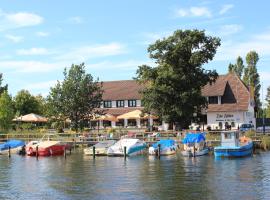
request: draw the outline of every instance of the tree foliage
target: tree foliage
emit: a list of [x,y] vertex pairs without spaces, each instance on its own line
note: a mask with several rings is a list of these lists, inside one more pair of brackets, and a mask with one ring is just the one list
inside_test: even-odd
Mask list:
[[7,91],[8,87],[7,83],[5,86],[1,86],[3,81],[3,76],[2,78],[3,74],[1,72],[0,75],[0,95],[5,91]]
[[42,111],[41,105],[39,101],[35,96],[31,95],[29,91],[25,90],[22,90],[18,92],[14,99],[14,104],[17,115],[25,115],[31,113],[39,114],[43,114]]
[[14,118],[14,109],[12,99],[10,95],[8,95],[7,91],[4,91],[0,96],[0,128],[3,130],[7,130],[11,127],[12,123],[12,119]]
[[267,104],[266,113],[266,117],[269,118],[270,118],[270,85],[267,89],[267,92],[266,99],[265,99]]
[[141,90],[142,96],[142,101],[144,106],[145,112],[151,113],[153,112],[167,122],[179,122],[182,126],[187,124],[189,119],[192,117],[194,112],[200,112],[202,107],[206,106],[206,99],[201,96],[201,88],[208,83],[215,81],[218,75],[216,71],[206,70],[201,66],[211,60],[212,60],[220,43],[220,39],[218,38],[205,35],[204,31],[194,30],[176,30],[172,36],[157,41],[153,44],[149,46],[148,51],[150,55],[150,58],[154,59],[157,64],[156,68],[145,65],[139,66],[137,73],[137,79],[140,83],[145,85],[145,89]]
[[236,64],[232,64],[230,63],[228,67],[228,71],[231,72],[237,73],[236,74],[237,76],[241,78],[243,73],[244,67],[243,60],[239,55],[236,60]]
[[55,87],[52,88],[48,97],[48,105],[50,108],[50,115],[58,119],[64,120],[69,118],[72,122],[76,131],[80,128],[83,123],[85,119],[89,119],[90,116],[97,112],[97,108],[102,100],[102,93],[103,95],[102,86],[98,81],[94,81],[92,76],[86,73],[84,63],[78,65],[73,64],[69,70],[65,69],[64,72],[64,78],[63,82],[58,82]]
[[250,51],[246,56],[246,60],[247,66],[244,71],[244,75],[243,79],[244,83],[250,87],[251,94],[254,95],[255,105],[255,109],[256,111],[261,108],[260,93],[260,87],[261,89],[260,81],[260,77],[258,72],[257,71],[257,64],[259,60],[259,56],[257,52],[255,51]]

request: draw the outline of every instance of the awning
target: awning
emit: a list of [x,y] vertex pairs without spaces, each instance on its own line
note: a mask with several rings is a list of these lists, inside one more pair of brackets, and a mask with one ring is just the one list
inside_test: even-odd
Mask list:
[[157,119],[158,117],[152,115],[146,114],[143,115],[142,111],[140,110],[136,110],[129,112],[118,116],[117,119],[147,119],[151,118],[153,119]]
[[93,117],[94,118],[90,120],[92,121],[104,120],[109,121],[118,121],[118,120],[114,115],[106,114],[104,115],[97,115]]
[[39,115],[32,113],[30,114],[29,114],[22,116],[16,118],[11,121],[13,121],[30,122],[47,122],[48,120],[48,119]]

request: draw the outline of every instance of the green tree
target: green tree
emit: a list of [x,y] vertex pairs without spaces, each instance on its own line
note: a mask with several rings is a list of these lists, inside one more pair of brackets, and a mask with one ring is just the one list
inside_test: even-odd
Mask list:
[[243,80],[245,84],[249,86],[250,90],[252,96],[254,96],[255,104],[255,112],[257,112],[259,108],[260,110],[261,105],[260,96],[260,87],[261,89],[260,81],[260,77],[257,71],[257,64],[259,60],[259,56],[256,51],[250,51],[246,56],[246,62],[247,66],[244,71],[244,75]]
[[30,113],[41,114],[42,114],[41,111],[39,103],[35,96],[31,95],[29,91],[25,90],[22,90],[18,92],[14,99],[15,111],[20,115],[25,115]]
[[90,116],[98,112],[96,108],[98,108],[102,100],[102,96],[103,92],[102,89],[102,85],[98,81],[94,81],[92,76],[86,73],[84,63],[78,65],[73,64],[69,70],[65,69],[64,72],[64,79],[62,83],[58,82],[55,87],[52,88],[48,97],[48,105],[50,108],[50,114],[56,118],[64,120],[69,118],[72,122],[76,131],[81,127],[85,119],[89,119]]
[[2,77],[3,75],[4,74],[0,73],[0,95],[5,91],[7,91],[8,87],[7,83],[5,86],[1,86],[2,84],[3,78]]
[[266,113],[266,117],[269,118],[270,118],[270,85],[267,89],[267,92],[266,99],[265,99],[267,103]]
[[7,91],[4,91],[0,96],[0,127],[2,130],[6,130],[10,129],[10,128],[12,124],[12,120],[14,117],[14,111],[12,99],[10,95],[8,95]]
[[243,73],[244,67],[243,60],[239,55],[238,58],[236,60],[236,64],[232,64],[230,63],[228,67],[228,71],[230,72],[234,72],[235,73],[241,78]]
[[182,127],[187,125],[195,112],[200,113],[201,109],[207,105],[206,99],[201,96],[201,88],[208,83],[215,81],[218,76],[217,71],[205,70],[202,66],[212,60],[216,52],[217,47],[220,46],[220,39],[215,37],[206,36],[204,31],[194,30],[176,30],[172,36],[157,41],[153,44],[149,46],[148,51],[150,55],[150,58],[154,59],[157,64],[156,68],[145,65],[139,66],[137,73],[137,79],[140,83],[145,85],[145,89],[141,90],[142,96],[142,100],[144,107],[146,113],[154,113],[167,122],[178,122]]

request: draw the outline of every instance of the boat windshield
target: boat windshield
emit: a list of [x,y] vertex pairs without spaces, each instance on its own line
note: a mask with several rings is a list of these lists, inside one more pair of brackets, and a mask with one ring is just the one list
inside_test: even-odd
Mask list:
[[53,141],[60,140],[60,137],[56,134],[46,134],[42,137],[41,141]]

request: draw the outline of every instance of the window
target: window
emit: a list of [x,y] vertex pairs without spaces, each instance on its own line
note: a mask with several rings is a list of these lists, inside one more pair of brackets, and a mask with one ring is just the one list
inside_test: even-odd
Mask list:
[[103,104],[104,108],[111,108],[112,106],[112,101],[103,101]]
[[235,122],[231,122],[231,127],[235,127]]
[[208,103],[211,104],[218,104],[218,97],[216,96],[211,96],[209,97],[208,98]]
[[116,107],[124,107],[125,103],[125,101],[123,100],[117,100],[116,103]]
[[128,107],[136,107],[136,100],[128,100]]

